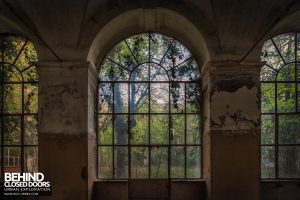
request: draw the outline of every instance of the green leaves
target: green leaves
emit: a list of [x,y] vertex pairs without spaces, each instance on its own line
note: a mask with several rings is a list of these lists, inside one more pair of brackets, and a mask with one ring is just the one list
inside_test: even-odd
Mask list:
[[[106,154],[112,154],[115,159],[114,164],[115,178],[126,177],[127,170],[131,172],[131,178],[168,178],[168,169],[174,178],[200,178],[200,148],[201,144],[200,137],[200,117],[201,89],[199,82],[200,75],[198,66],[191,54],[181,43],[169,37],[155,33],[143,33],[128,38],[118,43],[106,56],[101,66],[99,76],[100,80],[99,89],[99,130],[100,137],[99,148],[114,145],[115,151],[100,151],[100,158],[105,162],[111,162]],[[108,173],[109,178],[112,173],[100,164],[100,173]],[[127,161],[132,165],[130,169],[125,168]],[[185,169],[185,160],[189,166]],[[126,155],[127,152],[130,156],[128,161]],[[189,144],[189,148],[185,148],[185,144]],[[168,163],[171,156],[172,162]],[[106,117],[110,119],[104,121]]]
[[[300,150],[300,112],[299,105],[300,95],[296,95],[299,90],[299,67],[297,62],[299,59],[299,34],[293,33],[287,33],[275,37],[267,41],[263,47],[261,60],[268,63],[261,69],[261,112],[263,113],[261,116],[261,170],[262,178],[300,178],[299,158]],[[277,173],[274,169],[278,169]]]

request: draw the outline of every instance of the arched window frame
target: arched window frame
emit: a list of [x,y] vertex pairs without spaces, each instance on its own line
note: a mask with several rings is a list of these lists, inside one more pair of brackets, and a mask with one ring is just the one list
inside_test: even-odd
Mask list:
[[[261,60],[266,62],[261,71],[261,124],[261,172],[261,179],[300,179],[300,83],[300,33],[293,33],[285,33],[269,39],[264,45],[262,52]],[[287,151],[293,152],[297,156],[293,159],[290,159],[290,164],[295,166],[287,166],[287,157]]]
[[[105,57],[101,65],[98,85],[98,99],[97,104],[98,120],[104,116],[112,116],[112,132],[114,133],[115,124],[114,121],[117,115],[122,113],[116,114],[113,105],[111,111],[107,112],[101,112],[101,101],[103,101],[103,95],[101,98],[101,85],[112,84],[112,102],[115,102],[114,93],[115,95],[114,86],[116,84],[128,84],[128,91],[130,91],[130,84],[147,84],[150,89],[150,84],[163,84],[167,83],[169,86],[169,91],[171,83],[180,83],[184,84],[185,94],[187,90],[187,84],[193,84],[197,85],[196,93],[199,95],[197,101],[200,109],[195,112],[188,113],[187,108],[187,98],[184,94],[184,109],[183,113],[172,113],[171,110],[172,104],[170,100],[168,103],[168,112],[162,113],[151,113],[151,104],[150,100],[151,96],[151,90],[148,89],[148,111],[144,113],[133,113],[128,111],[125,115],[127,115],[128,126],[127,130],[128,135],[132,134],[128,130],[130,130],[130,116],[139,114],[143,115],[147,115],[148,127],[148,144],[144,144],[140,145],[136,144],[131,144],[128,136],[127,138],[128,142],[124,145],[119,145],[114,142],[110,144],[101,144],[100,133],[101,129],[98,130],[97,138],[98,146],[97,156],[98,160],[98,178],[106,180],[104,179],[154,179],[158,178],[167,179],[198,179],[202,178],[202,145],[201,122],[202,124],[201,115],[201,98],[200,75],[198,66],[193,55],[192,54],[182,62],[178,63],[176,67],[181,66],[187,62],[193,62],[197,68],[198,77],[193,80],[177,81],[171,81],[169,73],[168,76],[169,80],[165,81],[159,80],[155,81],[151,80],[147,81],[143,80],[139,81],[130,81],[130,78],[135,70],[141,66],[146,64],[149,67],[148,72],[150,77],[150,65],[155,64],[162,68],[164,71],[168,71],[162,64],[162,62],[166,57],[172,46],[177,44],[180,45],[188,51],[182,44],[175,39],[163,35],[158,33],[143,33],[144,35],[148,34],[148,52],[151,52],[151,36],[157,34],[170,39],[170,42],[167,46],[167,48],[162,57],[158,62],[154,62],[151,53],[148,53],[148,60],[146,57],[146,61],[142,62],[135,56],[135,53],[128,41],[131,38],[135,37],[135,35],[119,42]],[[180,145],[172,144],[169,136],[166,144],[151,144],[150,131],[150,117],[156,115],[167,115],[170,120],[173,114],[184,115],[184,143]],[[105,62],[109,62],[113,63],[124,70],[128,71],[124,65],[113,60],[109,55],[120,42],[125,42],[131,55],[131,59],[136,63],[130,72],[128,81],[124,79],[120,80],[104,80],[105,78],[101,77],[101,71]],[[130,161],[131,149],[141,147],[139,146],[148,148],[148,173],[143,177],[134,177],[131,173],[131,163]],[[153,177],[151,174],[151,152],[153,147],[166,147],[168,152],[167,160],[168,170],[167,176],[161,177]],[[184,172],[182,177],[172,177],[171,167],[172,157],[170,149],[177,146],[184,147],[184,159],[183,164]],[[120,178],[115,171],[115,158],[115,152],[116,148],[120,148],[123,147],[127,148],[127,159],[128,174]],[[193,147],[199,148],[199,177],[189,177],[187,170],[187,154],[190,147],[191,151]],[[199,133],[199,143],[193,144],[188,144],[187,140],[187,115],[189,118],[189,115],[194,115],[199,117],[199,125],[198,129]],[[111,149],[111,174],[107,176],[101,176],[101,150],[106,147]],[[169,119],[168,124],[168,131],[170,135],[171,123]],[[112,133],[112,141],[115,141],[115,137]],[[130,110],[130,105],[128,102],[128,110]],[[170,92],[169,93],[169,99],[171,99]],[[102,123],[99,121],[98,125]]]
[[[5,172],[37,172],[38,162],[37,158],[38,154],[38,136],[37,132],[38,118],[38,76],[35,64],[37,61],[37,55],[33,44],[26,38],[20,37],[13,34],[0,34],[0,74],[1,72],[0,81],[0,112],[0,123],[1,127],[0,142],[0,152],[1,158],[0,162],[1,168],[1,176],[2,178]],[[11,107],[6,103],[15,104],[15,108]],[[7,48],[9,45],[15,45],[11,49]],[[10,152],[17,155],[10,156]],[[9,88],[15,88],[8,92]],[[12,124],[14,129],[10,130]]]

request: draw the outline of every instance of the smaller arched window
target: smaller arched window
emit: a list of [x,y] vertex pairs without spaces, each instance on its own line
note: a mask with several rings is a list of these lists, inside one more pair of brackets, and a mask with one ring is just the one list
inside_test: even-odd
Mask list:
[[261,177],[271,179],[296,179],[300,178],[300,83],[300,34],[298,33],[286,33],[272,38],[265,43],[263,47],[261,59],[266,62],[261,71],[261,146]]
[[37,161],[38,149],[37,118],[38,100],[38,78],[35,66],[37,59],[37,55],[33,45],[29,40],[19,37],[3,34],[0,37],[0,98],[0,111],[1,139],[0,137],[1,173],[2,177],[5,172],[36,172],[38,165]]

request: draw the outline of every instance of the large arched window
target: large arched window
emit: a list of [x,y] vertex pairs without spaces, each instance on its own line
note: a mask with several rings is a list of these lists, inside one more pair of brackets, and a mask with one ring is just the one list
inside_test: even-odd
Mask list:
[[26,39],[9,35],[2,34],[0,37],[0,93],[1,101],[0,105],[1,129],[0,147],[1,163],[1,175],[6,172],[36,172],[38,165],[37,161],[38,149],[37,120],[38,90],[37,73],[34,64],[37,60],[37,55],[32,43]]
[[103,179],[153,179],[157,178],[186,179],[201,178],[201,130],[199,71],[194,58],[188,50],[180,43],[172,38],[156,33],[143,33],[128,38],[118,43],[106,56],[101,66],[99,77],[99,95],[98,110],[99,116],[98,131],[98,178]]
[[300,178],[300,83],[299,85],[300,77],[300,34],[296,33],[286,33],[273,38],[267,41],[264,46],[262,52],[262,60],[267,62],[261,72],[261,160],[261,174],[262,178],[275,179],[295,179]]

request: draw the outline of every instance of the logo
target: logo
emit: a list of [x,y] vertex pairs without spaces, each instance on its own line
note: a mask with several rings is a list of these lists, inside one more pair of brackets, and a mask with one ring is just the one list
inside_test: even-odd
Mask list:
[[43,173],[4,173],[4,181],[2,187],[1,187],[3,196],[36,196],[47,195],[51,195],[51,186],[50,182],[46,181],[45,182],[45,177]]

